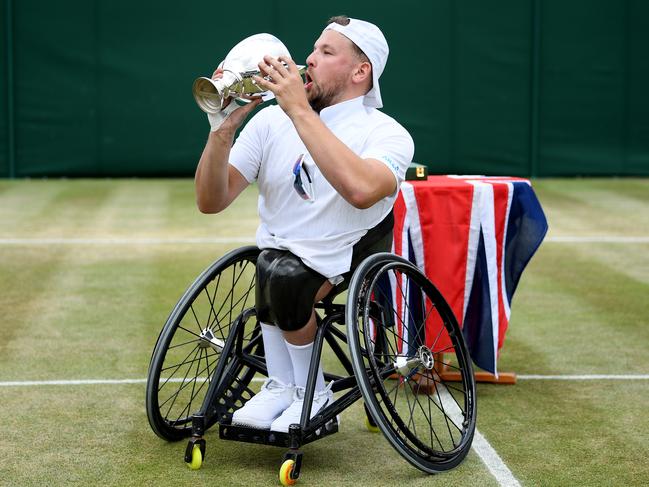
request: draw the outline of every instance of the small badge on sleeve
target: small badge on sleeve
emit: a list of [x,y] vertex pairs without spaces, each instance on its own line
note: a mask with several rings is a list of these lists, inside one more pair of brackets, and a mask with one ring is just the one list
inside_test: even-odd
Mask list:
[[386,162],[387,162],[388,166],[392,169],[395,174],[399,174],[399,167],[389,156],[385,155],[380,157],[382,158],[381,159]]

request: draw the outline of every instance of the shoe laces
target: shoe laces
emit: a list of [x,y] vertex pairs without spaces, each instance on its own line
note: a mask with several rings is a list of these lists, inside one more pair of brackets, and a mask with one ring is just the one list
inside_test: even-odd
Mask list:
[[[299,401],[303,403],[306,392],[304,387],[296,386],[294,394],[294,400]],[[333,381],[331,381],[323,390],[314,392],[314,400],[316,400],[323,396],[327,396],[333,385]]]
[[[260,393],[278,395],[286,391],[290,386],[290,384],[286,384],[279,380],[271,377],[266,379],[263,384],[261,388]],[[253,398],[258,396],[260,394],[256,394]]]

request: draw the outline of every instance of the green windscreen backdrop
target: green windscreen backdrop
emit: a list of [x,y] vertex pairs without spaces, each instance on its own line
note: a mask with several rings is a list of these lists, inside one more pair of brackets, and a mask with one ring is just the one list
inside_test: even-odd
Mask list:
[[0,177],[79,176],[167,176],[192,174],[208,133],[208,122],[191,97],[191,83],[197,76],[208,75],[234,44],[254,33],[269,32],[283,40],[298,63],[304,61],[329,16],[345,14],[377,23],[386,35],[392,51],[381,81],[385,112],[400,121],[412,134],[416,146],[415,161],[427,165],[432,173],[538,176],[581,175],[649,175],[649,0],[440,0],[385,2],[363,0],[308,3],[284,0],[238,3],[201,0],[182,2],[167,0],[67,0],[63,3],[32,0],[1,0],[0,79]]
[[12,96],[8,89],[8,83],[9,74],[7,70],[11,63],[11,59],[7,59],[8,50],[7,41],[11,36],[11,32],[7,32],[8,22],[7,7],[9,6],[2,2],[2,9],[0,12],[0,61],[0,160],[0,177],[5,177],[12,172],[9,167],[9,161],[13,156],[12,149],[8,143],[10,139],[9,126],[10,111],[7,105],[9,100]]

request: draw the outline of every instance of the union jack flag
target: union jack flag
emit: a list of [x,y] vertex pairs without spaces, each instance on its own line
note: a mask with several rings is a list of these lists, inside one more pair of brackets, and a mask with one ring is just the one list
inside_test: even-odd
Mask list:
[[[521,178],[454,176],[430,176],[427,180],[403,182],[394,208],[395,222],[393,252],[406,258],[420,267],[447,300],[460,324],[473,361],[481,368],[497,375],[497,360],[499,351],[503,344],[510,317],[512,298],[525,267],[541,243],[548,229],[546,218],[529,181]],[[439,348],[450,347],[450,342],[439,342]],[[426,331],[432,335],[436,335],[432,329]]]

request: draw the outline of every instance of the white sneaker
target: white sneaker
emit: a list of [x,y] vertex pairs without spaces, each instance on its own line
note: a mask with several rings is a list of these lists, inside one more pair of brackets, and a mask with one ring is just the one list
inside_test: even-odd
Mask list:
[[[288,433],[289,426],[292,424],[299,424],[304,404],[305,389],[301,387],[295,387],[295,390],[292,404],[269,426],[272,431]],[[333,392],[330,390],[333,384],[333,380],[324,390],[315,392],[314,395],[310,417],[311,419],[322,409],[333,401]]]
[[232,424],[237,425],[248,426],[260,429],[269,429],[273,421],[279,417],[291,404],[293,400],[295,388],[292,384],[285,384],[277,379],[271,377],[267,379],[262,386],[260,392],[254,396],[241,408],[235,411],[232,418]]

